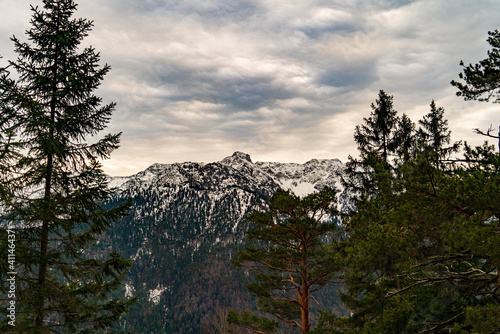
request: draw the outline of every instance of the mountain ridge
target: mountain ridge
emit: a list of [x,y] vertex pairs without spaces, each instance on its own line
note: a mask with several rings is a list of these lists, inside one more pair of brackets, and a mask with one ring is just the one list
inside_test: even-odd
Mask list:
[[[120,192],[127,188],[126,183],[132,180],[146,184],[152,179],[156,177],[164,179],[170,177],[170,183],[184,184],[190,181],[196,182],[196,178],[193,174],[192,167],[197,166],[204,168],[208,166],[213,166],[222,165],[228,166],[240,172],[249,172],[250,176],[270,177],[279,186],[285,189],[290,189],[300,196],[306,195],[314,191],[320,190],[323,186],[327,185],[342,191],[343,188],[337,178],[342,175],[343,163],[338,159],[312,159],[304,163],[260,162],[252,162],[250,155],[240,151],[236,151],[230,156],[228,156],[217,162],[189,162],[167,164],[159,163],[155,163],[146,168],[145,170],[129,176],[124,176],[110,177],[110,187],[115,188]],[[308,173],[319,170],[318,166],[321,166],[323,171],[329,168],[333,175],[323,172],[319,176],[317,172],[312,178]],[[312,185],[312,188],[303,187],[299,187],[300,183]],[[260,173],[255,176],[255,170]]]
[[246,285],[251,279],[251,274],[235,269],[230,262],[231,257],[244,246],[247,227],[246,217],[252,210],[265,210],[269,199],[278,188],[290,189],[298,195],[303,196],[327,186],[337,190],[341,211],[349,207],[349,197],[345,194],[340,181],[344,172],[344,166],[339,159],[313,159],[305,163],[253,162],[250,155],[238,151],[220,161],[208,163],[190,162],[167,164],[155,163],[144,170],[128,177],[110,177],[110,184],[115,190],[109,206],[130,199],[133,203],[130,215],[117,223],[104,235],[99,245],[102,249],[115,250],[135,261],[127,280],[125,292],[129,296],[133,290],[139,297],[139,301],[121,323],[121,329],[142,333],[199,333],[216,304],[226,308],[255,310],[255,302],[246,290]]

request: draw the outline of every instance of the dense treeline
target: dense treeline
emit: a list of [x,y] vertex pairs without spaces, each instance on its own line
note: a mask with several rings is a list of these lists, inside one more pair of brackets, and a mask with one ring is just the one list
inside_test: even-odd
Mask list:
[[[247,287],[259,300],[258,305],[265,318],[246,312],[241,313],[229,312],[227,320],[257,333],[277,332],[277,320],[290,324],[302,333],[491,333],[500,332],[500,222],[500,156],[491,144],[473,148],[466,143],[453,142],[443,108],[431,100],[429,112],[416,124],[406,115],[397,115],[392,96],[381,90],[369,116],[355,128],[354,137],[359,153],[357,158],[349,157],[344,185],[352,195],[355,209],[342,216],[342,222],[336,226],[344,232],[322,240],[311,253],[301,253],[297,247],[314,237],[318,228],[323,228],[325,235],[336,230],[330,223],[315,217],[316,211],[304,211],[302,200],[277,194],[271,199],[269,212],[253,214],[267,218],[253,219],[257,226],[249,230],[249,241],[262,245],[258,249],[250,243],[235,264],[256,270],[258,283]],[[483,101],[494,98],[497,103],[500,90],[500,32],[490,32],[488,58],[475,65],[466,65],[460,77],[464,82],[452,81],[452,85],[458,88],[457,96]],[[312,285],[310,272],[319,273],[325,281],[337,279],[342,282],[341,300],[351,313],[348,317],[326,310],[320,313],[318,326],[312,330],[309,317],[317,316],[309,312],[311,300],[301,302]],[[311,261],[315,256],[322,256],[330,271],[324,275],[325,262]],[[479,134],[498,139],[490,130],[476,130]],[[335,211],[335,197],[329,200],[332,217]],[[283,241],[283,231],[293,234]],[[286,288],[286,284],[293,284],[291,289]]]

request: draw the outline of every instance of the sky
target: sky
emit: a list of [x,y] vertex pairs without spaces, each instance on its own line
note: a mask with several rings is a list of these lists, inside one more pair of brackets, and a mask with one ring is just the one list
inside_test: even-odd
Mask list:
[[[353,138],[354,129],[370,112],[380,90],[394,96],[394,106],[401,116],[404,112],[416,122],[429,112],[431,100],[444,109],[453,140],[464,140],[473,145],[481,145],[486,138],[473,133],[474,128],[498,127],[498,105],[483,102],[465,101],[455,95],[456,89],[449,84],[463,70],[458,63],[474,64],[488,56],[487,32],[500,28],[500,0],[307,0],[80,0],[75,16],[94,20],[94,27],[81,46],[92,46],[100,53],[102,64],[107,63],[112,67],[96,94],[107,102],[116,102],[117,106],[108,128],[109,133],[122,132],[121,146],[103,164],[106,173],[115,176],[133,175],[154,163],[170,163],[190,161],[207,162],[219,161],[237,151],[249,153],[253,161],[305,162],[314,158],[347,160],[349,155],[356,156],[357,150]],[[42,0],[0,0],[0,53],[5,61],[16,57],[10,37],[14,35],[25,42],[31,14],[30,4],[42,7]]]

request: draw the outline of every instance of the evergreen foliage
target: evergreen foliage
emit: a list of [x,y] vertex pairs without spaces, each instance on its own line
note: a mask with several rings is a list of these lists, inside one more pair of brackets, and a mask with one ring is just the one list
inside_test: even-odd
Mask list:
[[[473,148],[466,145],[463,159],[454,161],[448,160],[449,154],[458,150],[459,142],[446,147],[450,142],[450,133],[443,115],[445,109],[437,108],[433,100],[430,112],[419,122],[422,127],[412,137],[414,142],[402,151],[410,149],[409,159],[395,160],[393,164],[381,164],[361,176],[372,181],[373,189],[370,196],[360,197],[354,211],[344,217],[346,232],[349,237],[342,245],[344,268],[343,278],[347,289],[341,299],[354,313],[349,317],[338,317],[326,314],[322,319],[319,333],[435,333],[454,332],[493,333],[500,330],[500,318],[495,314],[500,308],[498,265],[500,258],[500,239],[498,235],[500,207],[499,188],[500,157],[489,145]],[[369,149],[360,147],[361,162],[372,162],[364,153]],[[378,161],[383,161],[383,155],[379,153]],[[360,145],[370,145],[365,141]]]
[[393,96],[389,96],[381,89],[375,104],[371,103],[372,112],[370,118],[364,118],[364,124],[356,126],[354,137],[356,143],[360,154],[363,159],[367,159],[371,156],[378,156],[384,164],[389,164],[390,156],[396,147],[395,138],[396,126],[398,122],[397,113],[393,106]]
[[[497,264],[500,258],[497,250],[500,244],[497,232],[499,226],[498,183],[499,159],[493,155],[491,146],[473,149],[469,148],[465,158],[471,163],[457,165],[445,172],[435,168],[431,161],[418,159],[402,167],[405,176],[395,181],[394,191],[380,191],[375,198],[359,203],[356,213],[349,218],[347,224],[350,237],[346,244],[347,266],[345,277],[348,293],[343,296],[344,301],[355,313],[348,321],[352,332],[378,333],[383,332],[400,333],[435,332],[450,330],[479,333],[476,322],[468,320],[472,315],[485,317],[488,310],[499,308]],[[489,327],[499,329],[500,323],[498,318],[493,317]]]
[[398,118],[398,122],[395,136],[394,140],[395,148],[394,150],[396,163],[399,164],[404,163],[410,160],[414,151],[415,147],[415,125],[411,119],[405,114],[400,118]]
[[450,143],[451,139],[451,131],[448,130],[448,123],[446,119],[444,119],[444,107],[437,107],[433,99],[429,107],[431,107],[430,112],[426,115],[418,123],[422,126],[419,128],[418,135],[420,149],[424,151],[425,153],[433,155],[431,158],[435,161],[436,168],[439,168],[439,160],[446,159],[449,155],[458,151],[460,146],[459,142],[455,143],[451,146],[445,148],[445,145]]
[[[248,220],[255,225],[247,231],[247,240],[254,241],[254,245],[249,245],[232,260],[236,266],[249,269],[256,273],[256,282],[248,285],[248,290],[258,298],[258,305],[260,312],[290,325],[305,333],[311,330],[310,302],[316,301],[313,294],[327,284],[331,283],[337,271],[335,247],[326,247],[336,243],[338,225],[333,219],[337,215],[335,191],[327,187],[321,191],[301,198],[288,191],[279,190],[270,198],[269,211],[261,212],[255,211],[249,215]],[[261,317],[245,312],[238,314],[233,311],[228,314],[228,321],[249,329],[255,333],[272,333],[278,326],[277,322],[266,317]]]
[[[1,190],[2,222],[0,247],[2,282],[6,281],[7,269],[7,228],[16,232],[16,327],[7,324],[5,303],[10,303],[6,298],[2,300],[0,330],[28,333],[89,333],[102,332],[112,327],[133,301],[111,297],[120,287],[132,263],[116,253],[110,253],[99,258],[90,258],[85,252],[111,224],[124,216],[129,207],[128,203],[111,208],[105,208],[102,204],[108,201],[111,192],[99,161],[108,158],[111,152],[118,147],[120,134],[108,134],[92,143],[86,143],[87,137],[96,135],[105,128],[115,107],[114,103],[102,106],[102,99],[93,94],[111,67],[107,65],[99,67],[99,54],[91,47],[81,48],[80,44],[92,27],[92,21],[71,18],[77,6],[72,0],[43,0],[43,9],[32,7],[32,28],[26,32],[30,42],[21,42],[17,37],[12,38],[18,58],[9,62],[9,69],[3,69],[0,82],[1,94],[0,142],[2,151],[1,170]],[[18,79],[9,79],[8,72],[11,68],[16,71]],[[4,294],[7,288],[4,283],[1,288]]]
[[[465,66],[462,60],[460,64],[463,68],[463,73],[459,73],[459,79],[466,81],[464,83],[453,80],[451,82],[452,85],[458,88],[457,96],[463,96],[465,100],[476,100],[489,102],[492,98],[494,103],[500,103],[500,32],[496,30],[488,33],[489,37],[487,40],[492,49],[488,51],[488,58],[481,60],[478,64]],[[497,136],[492,134],[493,130],[492,126],[485,132],[477,128],[475,129],[476,133],[489,137],[498,139],[498,149],[500,153],[500,126]]]
[[[371,195],[376,191],[378,182],[382,182],[385,178],[384,174],[391,170],[396,149],[401,149],[405,147],[412,130],[414,126],[408,122],[408,117],[401,120],[398,118],[397,113],[393,106],[393,97],[380,90],[375,104],[371,104],[372,112],[369,118],[364,118],[364,123],[355,127],[354,139],[357,145],[359,153],[358,160],[350,156],[346,166],[346,177],[343,181],[344,185],[352,191],[354,201]],[[401,156],[405,156],[405,152],[397,152]],[[373,176],[378,174],[379,178]],[[398,132],[398,125],[401,131]]]
[[466,100],[490,101],[492,98],[494,103],[500,102],[500,32],[497,30],[488,32],[488,42],[492,48],[488,52],[488,58],[482,60],[477,64],[469,64],[467,67],[462,60],[460,64],[463,68],[463,73],[459,73],[459,79],[466,81],[464,83],[452,80],[451,84],[459,89],[456,96],[462,96]]

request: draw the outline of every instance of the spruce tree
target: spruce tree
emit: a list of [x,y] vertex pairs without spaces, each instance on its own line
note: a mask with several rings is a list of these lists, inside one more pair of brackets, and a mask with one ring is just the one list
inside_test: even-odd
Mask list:
[[411,119],[405,114],[398,120],[396,132],[394,138],[394,151],[396,155],[396,160],[398,164],[404,163],[410,160],[410,158],[414,155],[415,147],[415,125]]
[[[336,233],[338,226],[334,219],[337,214],[335,190],[326,187],[322,191],[300,198],[289,191],[279,190],[270,198],[269,211],[262,212],[254,211],[247,219],[255,225],[247,231],[247,239],[254,242],[238,253],[232,262],[238,267],[250,269],[256,273],[256,282],[248,285],[249,291],[258,298],[258,305],[261,313],[290,325],[305,333],[311,331],[311,318],[310,303],[316,302],[313,293],[332,281],[337,271],[335,245],[337,238]],[[273,320],[246,312],[240,314],[230,310],[228,317],[228,321],[249,329],[255,333],[269,333],[274,331],[279,324]]]
[[388,165],[390,164],[390,156],[394,151],[395,145],[394,141],[396,128],[398,121],[397,112],[393,106],[393,96],[389,96],[381,89],[375,104],[371,103],[372,112],[369,118],[364,118],[364,124],[356,126],[354,137],[360,154],[363,159],[366,159],[370,156],[376,156],[380,158],[382,162]]
[[9,74],[6,68],[0,68],[0,147],[0,196],[8,194],[7,192],[4,175],[7,175],[13,164],[13,159],[15,155],[17,145],[14,140],[15,136],[15,113],[11,106],[9,101],[12,100],[14,90],[15,82],[9,78]]
[[348,238],[340,247],[345,254],[343,276],[346,290],[342,297],[343,303],[354,312],[351,317],[326,319],[326,333],[430,333],[453,332],[494,333],[500,331],[500,319],[497,314],[500,309],[498,265],[500,238],[496,232],[499,228],[500,200],[499,155],[494,153],[491,146],[471,148],[467,145],[463,159],[451,161],[445,169],[440,160],[458,145],[445,147],[450,135],[443,117],[444,110],[431,103],[431,112],[421,121],[420,143],[415,143],[415,150],[408,160],[394,166],[394,172],[390,177],[390,187],[379,186],[375,195],[363,198],[356,202],[356,207],[343,221]]
[[397,131],[399,125],[403,126],[405,132],[411,131],[413,126],[405,123],[401,123],[393,106],[393,97],[380,90],[376,102],[371,104],[372,111],[370,117],[364,119],[364,123],[355,127],[354,137],[359,153],[359,158],[353,158],[351,155],[346,165],[346,176],[343,180],[344,185],[351,190],[354,200],[367,196],[373,195],[380,186],[388,186],[387,180],[392,176],[394,155],[398,140],[403,140],[410,135],[406,133],[398,137]]
[[[115,107],[114,103],[102,105],[102,99],[93,94],[111,67],[99,65],[100,55],[91,47],[82,47],[81,43],[94,24],[89,20],[72,18],[77,6],[72,0],[43,0],[43,9],[32,7],[31,29],[26,32],[29,42],[21,42],[17,37],[12,38],[18,58],[9,62],[9,68],[16,71],[18,79],[12,81],[6,74],[1,79],[2,113],[11,114],[7,123],[3,118],[2,139],[11,164],[8,168],[2,163],[2,178],[5,191],[2,197],[2,232],[8,227],[16,234],[16,295],[17,315],[15,328],[8,325],[4,316],[0,329],[20,332],[39,333],[91,333],[103,331],[111,327],[127,309],[133,299],[127,301],[115,297],[132,263],[114,252],[101,256],[87,252],[104,230],[126,214],[128,203],[112,208],[106,208],[104,204],[109,198],[111,192],[100,162],[118,147],[120,134],[109,134],[88,144],[89,137],[98,135],[106,126]],[[5,267],[2,263],[2,280],[6,279]],[[2,262],[7,258],[2,251]],[[10,143],[6,148],[5,137]]]
[[446,147],[445,145],[449,144],[451,140],[450,136],[451,132],[448,128],[448,122],[444,117],[444,107],[437,107],[433,99],[430,105],[430,112],[419,121],[420,126],[418,133],[420,149],[425,153],[430,154],[432,160],[434,160],[436,168],[438,168],[440,164],[440,160],[446,159],[452,152],[457,152],[460,146],[459,142],[454,143],[452,146]]

